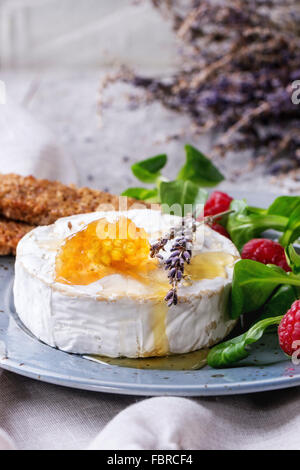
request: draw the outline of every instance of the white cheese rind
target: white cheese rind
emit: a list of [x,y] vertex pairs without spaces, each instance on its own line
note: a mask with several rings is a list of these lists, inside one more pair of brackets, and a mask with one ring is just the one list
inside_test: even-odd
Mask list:
[[[61,219],[51,226],[36,228],[22,239],[18,246],[15,273],[14,293],[16,310],[26,327],[43,342],[69,352],[84,354],[98,354],[113,357],[137,357],[149,354],[155,350],[155,337],[153,329],[153,312],[158,301],[149,297],[146,286],[133,279],[129,280],[120,275],[109,276],[88,286],[68,286],[54,281],[55,257],[60,244],[69,235],[76,232],[89,222],[105,216],[110,220],[115,220],[117,213],[93,213]],[[166,310],[165,331],[169,345],[169,353],[184,353],[210,346],[223,339],[236,323],[228,317],[227,302],[232,279],[233,266],[227,266],[227,279],[219,277],[212,280],[202,280],[179,289],[180,303]],[[165,231],[176,223],[176,218],[162,215],[156,211],[136,210],[126,214],[136,225],[141,226],[156,239],[159,230]],[[203,247],[200,231],[194,250],[195,253],[202,251],[222,251],[238,257],[238,251],[228,239],[205,227]],[[169,246],[164,256],[168,255]]]

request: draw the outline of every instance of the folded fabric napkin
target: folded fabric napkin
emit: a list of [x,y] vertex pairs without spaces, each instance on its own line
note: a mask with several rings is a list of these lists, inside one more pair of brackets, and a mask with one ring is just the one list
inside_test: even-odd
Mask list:
[[189,399],[174,397],[163,397],[151,398],[130,406],[116,416],[108,424],[90,445],[88,449],[113,450],[240,450],[288,450],[299,449],[299,432],[300,428],[299,405],[299,391],[294,389],[247,396],[225,397],[210,399]]
[[1,151],[0,162],[0,173],[17,173],[24,176],[33,175],[39,178],[44,178],[52,180],[59,180],[64,183],[77,183],[77,174],[75,166],[70,156],[57,145],[55,137],[48,128],[36,120],[23,108],[15,104],[8,98],[6,104],[0,104],[0,147]]
[[182,450],[187,449],[192,450],[197,449],[206,448],[207,420],[201,406],[191,400],[173,397],[160,397],[141,401],[137,404],[132,405],[124,410],[111,421],[89,446],[90,451],[97,449],[104,450]]

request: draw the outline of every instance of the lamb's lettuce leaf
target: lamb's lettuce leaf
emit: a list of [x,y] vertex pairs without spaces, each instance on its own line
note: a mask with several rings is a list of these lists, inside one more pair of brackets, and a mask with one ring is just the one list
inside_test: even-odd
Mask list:
[[177,179],[187,181],[191,181],[197,185],[207,187],[214,186],[224,180],[224,177],[211,161],[201,152],[191,145],[185,145],[186,159],[186,163],[181,169],[178,174]]
[[279,325],[282,318],[282,315],[275,317],[264,319],[256,323],[245,333],[239,336],[224,342],[212,348],[209,353],[207,359],[208,365],[214,368],[222,368],[230,366],[245,358],[249,355],[249,351],[248,346],[258,341],[263,335],[268,328],[274,325]]
[[155,183],[161,175],[160,170],[166,165],[167,161],[167,154],[161,154],[156,156],[143,160],[132,165],[131,169],[136,178],[145,183]]

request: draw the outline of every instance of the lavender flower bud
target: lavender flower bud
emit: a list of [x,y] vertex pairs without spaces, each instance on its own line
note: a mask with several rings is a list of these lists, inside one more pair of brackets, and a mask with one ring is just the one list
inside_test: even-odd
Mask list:
[[176,270],[177,272],[176,268],[173,268],[169,271],[168,276],[170,278],[174,278],[176,274]]
[[165,299],[163,300],[168,301],[169,301],[171,298],[173,302],[173,292],[174,291],[170,290],[165,297]]
[[155,244],[151,245],[151,249],[153,250],[157,250],[159,247],[159,243],[153,243]]
[[188,262],[190,261],[191,256],[189,252],[187,251],[185,251],[182,256],[185,261]]
[[170,256],[172,258],[179,255],[180,253],[180,251],[179,250],[175,250],[175,252],[174,250]]

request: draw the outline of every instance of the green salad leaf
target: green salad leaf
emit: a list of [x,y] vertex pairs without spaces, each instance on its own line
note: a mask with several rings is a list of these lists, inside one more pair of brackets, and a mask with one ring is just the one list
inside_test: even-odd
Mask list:
[[167,156],[163,154],[143,160],[132,165],[131,169],[136,178],[145,183],[155,185],[152,189],[137,187],[129,188],[122,193],[122,195],[132,197],[139,200],[144,200],[149,202],[167,204],[171,206],[177,204],[181,209],[186,204],[190,204],[194,205],[200,204],[204,204],[207,198],[207,191],[200,186],[214,186],[224,179],[223,175],[219,171],[208,158],[195,148],[190,145],[185,145],[186,157],[186,163],[181,169],[176,180],[171,181],[167,178],[161,175],[161,170],[166,164],[167,160]]
[[201,188],[197,185],[190,181],[174,180],[176,181],[166,182],[162,181],[159,188],[160,194],[160,199],[163,206],[163,210],[166,210],[168,205],[170,207],[176,204],[182,209],[184,209],[184,205],[192,205],[192,211],[194,212],[196,205],[202,205],[206,202],[208,195],[207,191]]
[[212,348],[208,356],[208,362],[210,366],[215,368],[233,365],[239,361],[247,357],[249,353],[248,346],[261,338],[266,329],[271,333],[279,323],[282,317],[288,310],[291,306],[293,302],[299,298],[299,287],[288,285],[282,285],[277,288],[272,296],[265,304],[260,312],[260,316],[253,326],[245,333],[222,343]]
[[153,202],[158,202],[158,191],[155,187],[155,189],[149,189],[138,187],[132,187],[134,188],[129,188],[120,195],[130,197],[139,200],[141,200]]
[[145,183],[156,183],[161,174],[160,171],[167,163],[167,154],[161,154],[156,156],[143,160],[132,165],[131,169],[136,178]]
[[231,203],[231,207],[235,212],[228,217],[227,230],[236,246],[241,250],[244,244],[253,238],[259,237],[265,230],[272,229],[283,233],[279,241],[285,247],[296,240],[300,235],[300,196],[281,196],[276,198],[267,210],[255,207],[248,206],[245,200],[235,200]]
[[285,247],[294,242],[300,235],[300,196],[278,196],[270,206],[267,213],[271,215],[275,215],[285,217],[288,219],[282,235],[279,241]]
[[248,210],[249,214],[253,214],[266,215],[267,213],[267,209],[265,209],[257,207],[252,206],[248,206]]
[[300,204],[300,197],[298,196],[278,196],[269,207],[267,211],[268,214],[277,215],[283,216],[286,217]]
[[291,244],[286,247],[285,252],[287,260],[287,261],[293,272],[293,273],[298,274],[300,274],[300,256],[297,252],[292,244]]
[[197,185],[207,187],[216,185],[225,179],[224,177],[211,161],[211,160],[204,156],[204,154],[191,145],[185,145],[186,158],[186,162],[179,172],[177,178],[178,180],[191,181]]
[[259,211],[258,208],[252,208],[248,206],[245,200],[233,200],[230,207],[234,212],[229,215],[226,228],[230,235],[232,240],[239,250],[240,252],[245,243],[252,239],[260,236],[265,230],[272,229],[280,231],[284,231],[288,222],[287,218],[280,215],[268,214],[265,210]]
[[289,217],[287,225],[283,234],[279,240],[280,243],[285,247],[292,243],[299,238],[300,234],[300,205],[297,205],[292,212]]
[[207,359],[208,365],[214,368],[221,368],[230,366],[247,357],[249,354],[248,346],[258,341],[263,335],[267,328],[274,325],[279,325],[283,315],[264,319],[256,323],[245,333],[239,336],[224,342],[212,348],[209,353]]
[[252,260],[244,259],[239,261],[235,264],[232,287],[231,300],[231,318],[237,318],[242,314],[259,310],[265,303],[278,286],[283,285],[300,286],[300,277],[292,273],[288,273],[277,266],[273,265],[266,265]]
[[274,293],[270,299],[265,304],[260,311],[260,315],[259,320],[269,318],[280,315],[284,315],[290,308],[293,302],[299,298],[299,288],[289,285],[281,285]]

